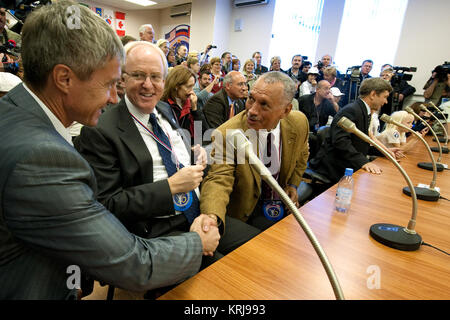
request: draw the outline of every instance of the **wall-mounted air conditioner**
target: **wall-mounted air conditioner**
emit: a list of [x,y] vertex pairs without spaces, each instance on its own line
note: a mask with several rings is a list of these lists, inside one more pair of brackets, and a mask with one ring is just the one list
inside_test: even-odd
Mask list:
[[268,0],[234,0],[234,6],[238,8],[241,7],[252,6],[257,5],[266,4],[270,1]]
[[170,17],[176,17],[190,15],[191,13],[191,3],[187,3],[185,4],[179,5],[171,7],[170,12]]

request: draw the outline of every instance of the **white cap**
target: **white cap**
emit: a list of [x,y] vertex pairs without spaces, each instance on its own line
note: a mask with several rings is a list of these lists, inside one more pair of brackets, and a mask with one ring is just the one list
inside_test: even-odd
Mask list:
[[11,73],[7,72],[0,72],[0,92],[8,92],[17,85],[21,83],[22,81],[19,77]]
[[333,96],[342,96],[345,94],[341,93],[342,92],[338,89],[340,88],[334,87],[333,86],[330,90]]
[[315,67],[311,67],[308,72],[308,74],[319,74],[319,70]]

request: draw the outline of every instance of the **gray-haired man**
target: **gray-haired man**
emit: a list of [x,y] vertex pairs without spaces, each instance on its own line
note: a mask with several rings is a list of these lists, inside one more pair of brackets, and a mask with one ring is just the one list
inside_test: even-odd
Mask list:
[[122,44],[111,28],[90,10],[71,1],[59,1],[35,11],[28,17],[23,28],[22,58],[25,72],[25,84],[18,85],[0,100],[0,133],[2,140],[0,147],[0,191],[2,195],[0,202],[0,299],[63,299],[78,298],[77,281],[69,277],[79,269],[93,278],[128,290],[143,291],[180,282],[196,273],[200,267],[203,250],[215,250],[218,244],[218,233],[204,233],[199,222],[194,222],[190,232],[180,236],[146,240],[129,233],[119,221],[96,200],[96,184],[93,171],[81,155],[73,148],[67,128],[74,121],[89,126],[96,125],[102,109],[107,103],[117,103],[116,83],[119,79],[124,56]]
[[245,99],[248,93],[248,89],[245,77],[239,72],[235,71],[231,71],[224,77],[223,84],[223,88],[209,99],[203,109],[204,114],[210,128],[216,128],[245,109],[245,104],[243,99]]

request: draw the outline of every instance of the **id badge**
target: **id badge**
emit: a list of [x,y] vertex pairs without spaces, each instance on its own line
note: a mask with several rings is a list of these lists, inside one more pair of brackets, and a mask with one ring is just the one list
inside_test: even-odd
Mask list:
[[174,207],[176,211],[185,211],[189,209],[192,204],[193,200],[193,196],[192,193],[193,191],[185,193],[179,193],[174,195],[173,198],[174,203]]
[[284,215],[284,206],[281,200],[265,200],[267,201],[263,201],[263,205],[262,207],[264,215],[268,220],[276,222],[282,219]]

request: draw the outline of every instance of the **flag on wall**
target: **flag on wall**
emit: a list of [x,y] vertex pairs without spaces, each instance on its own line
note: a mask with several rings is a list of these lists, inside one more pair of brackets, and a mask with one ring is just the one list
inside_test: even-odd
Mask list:
[[184,45],[189,49],[190,30],[190,26],[185,24],[182,24],[177,26],[170,31],[170,32],[165,34],[165,39],[168,40],[171,48],[177,48],[182,45]]
[[116,11],[115,13],[116,27],[116,32],[118,36],[124,36],[125,34],[125,13],[120,12]]
[[95,8],[95,12],[98,16],[102,17],[102,10],[103,12],[102,8],[96,7]]
[[114,15],[113,10],[104,9],[103,12],[103,19],[112,27],[113,27]]

